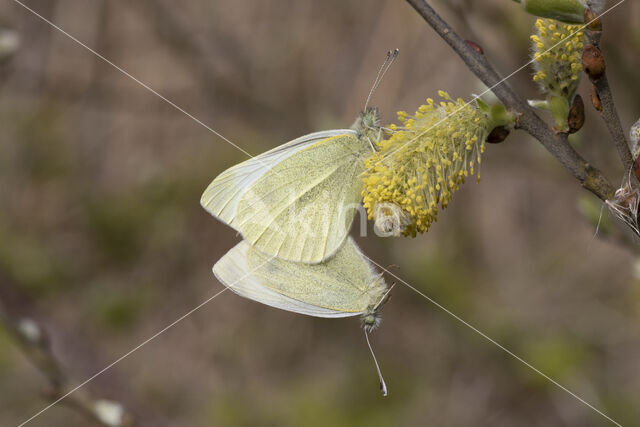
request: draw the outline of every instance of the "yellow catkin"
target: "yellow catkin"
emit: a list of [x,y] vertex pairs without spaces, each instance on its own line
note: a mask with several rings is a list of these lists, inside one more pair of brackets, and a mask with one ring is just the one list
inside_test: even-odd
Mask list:
[[584,35],[579,25],[566,24],[550,19],[539,18],[535,25],[537,33],[531,36],[533,51],[533,64],[535,71],[533,79],[545,93],[562,97],[571,100],[576,91],[582,70],[581,63],[581,57],[584,44]]
[[391,136],[378,144],[379,151],[366,160],[367,169],[363,177],[363,202],[370,218],[382,222],[388,228],[390,209],[381,210],[379,206],[394,206],[402,211],[402,221],[397,222],[403,227],[398,234],[414,236],[428,230],[432,222],[436,221],[439,208],[446,208],[453,194],[469,175],[473,175],[479,163],[488,129],[488,117],[474,106],[459,99],[454,102],[447,92],[439,91],[439,95],[444,101],[438,105],[430,98],[425,105],[420,106],[413,116],[405,112],[398,112],[398,118],[402,125],[387,127],[394,130]]

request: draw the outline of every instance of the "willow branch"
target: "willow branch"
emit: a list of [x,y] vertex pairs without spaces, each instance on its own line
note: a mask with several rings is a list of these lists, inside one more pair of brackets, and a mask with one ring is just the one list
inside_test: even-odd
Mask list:
[[[47,381],[49,389],[45,394],[49,401],[54,402],[66,394],[71,388],[71,382],[64,369],[52,350],[50,337],[42,323],[37,320],[33,308],[27,307],[28,303],[19,295],[6,277],[0,277],[0,323],[13,338],[23,354],[44,377]],[[133,425],[133,417],[120,403],[94,397],[86,389],[81,388],[68,395],[61,402],[78,411],[99,424],[109,427],[117,426],[124,427]]]
[[602,104],[602,110],[600,114],[605,123],[614,143],[616,146],[618,153],[626,171],[630,171],[633,166],[633,161],[627,140],[614,101],[612,92],[606,74],[593,84]]
[[[599,19],[589,10],[585,15],[585,22],[589,22],[585,34],[590,45],[595,46],[593,50],[599,57],[602,69],[602,74],[594,77],[589,75],[591,79],[597,95],[600,101],[601,108],[599,108],[600,114],[618,151],[619,156],[626,171],[631,171],[634,163],[629,147],[625,132],[622,126],[614,100],[613,95],[606,73],[606,64],[600,50],[600,42],[602,34],[602,25]],[[585,61],[583,56],[583,66],[585,66]]]
[[517,127],[527,132],[540,142],[581,184],[585,188],[604,201],[613,198],[615,189],[598,169],[592,166],[581,157],[568,142],[566,134],[557,133],[550,128],[523,99],[516,94],[509,85],[498,74],[488,62],[484,55],[471,48],[435,11],[425,0],[406,0],[420,15],[458,55],[472,72],[487,86],[506,107],[518,116]]

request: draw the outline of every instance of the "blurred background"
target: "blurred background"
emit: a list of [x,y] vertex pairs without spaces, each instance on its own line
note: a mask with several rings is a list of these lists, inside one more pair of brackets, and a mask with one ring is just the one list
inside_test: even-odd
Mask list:
[[[0,4],[0,28],[19,38],[18,50],[0,64],[0,295],[7,316],[27,316],[41,323],[70,386],[83,381],[222,289],[211,273],[211,266],[239,240],[234,231],[209,216],[199,205],[200,194],[216,175],[247,157],[14,2]],[[608,421],[400,283],[383,311],[384,322],[371,339],[391,392],[387,399],[380,396],[375,371],[357,319],[314,319],[270,308],[225,292],[82,388],[94,396],[119,402],[137,417],[138,425],[203,426],[606,426]],[[399,0],[243,0],[135,1],[30,0],[28,5],[253,155],[311,131],[350,126],[361,108],[387,49],[400,48],[400,56],[373,97],[387,124],[395,120],[396,110],[413,111],[439,88],[466,99],[485,89],[406,2]],[[593,235],[602,204],[584,190],[537,142],[516,131],[503,144],[487,147],[480,183],[468,182],[429,233],[413,239],[368,237],[358,241],[368,255],[422,291],[624,425],[640,425],[640,267],[637,261],[638,241],[625,245],[605,234],[616,225],[605,210],[599,237]],[[529,36],[535,19],[510,0],[440,0],[432,4],[464,37],[478,42],[503,76],[528,62]],[[640,116],[640,3],[628,0],[605,16],[603,48],[610,78],[625,130]],[[0,330],[0,425],[17,425],[47,405],[48,382],[6,328]],[[601,119],[589,104],[588,83],[583,81],[580,90],[587,104],[587,123],[571,142],[615,183],[622,182],[623,172]],[[30,422],[35,426],[93,426],[81,412],[62,402]],[[538,96],[527,68],[508,81],[529,99]]]

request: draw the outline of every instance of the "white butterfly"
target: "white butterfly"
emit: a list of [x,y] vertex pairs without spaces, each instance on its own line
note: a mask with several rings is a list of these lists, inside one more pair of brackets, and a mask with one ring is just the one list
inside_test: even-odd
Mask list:
[[374,108],[369,108],[357,118],[352,129],[341,129],[318,132],[301,137],[230,168],[218,176],[207,188],[201,198],[201,204],[211,214],[240,232],[243,238],[263,252],[286,260],[308,263],[318,263],[332,256],[344,242],[360,202],[362,186],[360,176],[364,170],[364,159],[371,155],[371,149],[381,136],[378,111]]
[[218,280],[235,293],[243,297],[280,309],[311,316],[333,318],[361,316],[366,339],[374,360],[379,377],[381,390],[386,395],[387,389],[367,335],[380,324],[380,309],[386,298],[389,291],[382,275],[378,274],[350,237],[347,242],[340,248],[335,256],[320,264],[306,264],[288,261],[264,254],[245,241],[239,243],[214,265],[213,271]]

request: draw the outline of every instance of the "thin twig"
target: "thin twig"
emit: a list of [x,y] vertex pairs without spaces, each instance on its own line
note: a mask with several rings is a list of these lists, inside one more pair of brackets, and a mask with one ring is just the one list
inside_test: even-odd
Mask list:
[[[601,57],[603,68],[603,75],[596,80],[592,82],[602,107],[599,111],[604,122],[615,145],[626,172],[631,171],[634,163],[626,136],[626,134],[622,126],[613,97],[612,91],[607,78],[604,59]],[[598,53],[601,55],[600,49],[600,43],[602,36],[602,23],[590,9],[585,15],[585,22],[589,23],[585,31],[585,35],[589,43],[597,48]]]
[[618,153],[626,171],[632,170],[633,165],[633,161],[627,140],[614,101],[613,96],[606,74],[594,83],[595,88],[602,104],[602,110],[600,114],[605,123],[613,141],[616,146]]
[[[16,290],[12,284],[5,276],[0,276],[0,323],[12,337],[24,355],[46,379],[49,389],[45,394],[47,399],[52,401],[63,395],[70,386],[70,380],[61,364],[53,352],[49,335],[42,322],[38,320],[33,308],[28,306],[28,302]],[[97,398],[84,389],[68,398],[65,402],[70,407],[75,409],[99,424],[110,427],[117,426],[133,426],[133,416],[118,402]]]
[[592,166],[579,155],[567,141],[567,135],[554,132],[521,97],[516,94],[508,84],[496,72],[483,55],[471,48],[431,7],[425,0],[406,0],[423,18],[452,48],[456,52],[469,68],[484,84],[488,86],[503,104],[518,116],[518,128],[524,130],[534,137],[587,189],[604,201],[613,198],[615,189],[602,174],[599,170]]

